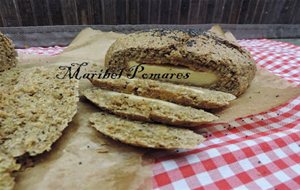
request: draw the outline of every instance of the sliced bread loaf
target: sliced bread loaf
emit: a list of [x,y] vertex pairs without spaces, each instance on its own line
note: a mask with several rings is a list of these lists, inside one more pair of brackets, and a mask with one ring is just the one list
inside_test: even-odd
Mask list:
[[119,79],[91,79],[92,84],[95,86],[106,89],[131,94],[131,93],[140,96],[164,100],[183,105],[198,108],[211,109],[220,108],[229,105],[230,101],[234,100],[235,96],[231,94],[202,88],[194,88],[187,86],[179,85],[171,83],[163,82],[155,80],[134,78],[135,79],[129,79],[126,77],[122,77]]
[[124,119],[120,118],[116,116],[101,112],[95,113],[90,117],[90,121],[93,127],[103,134],[121,142],[135,146],[152,148],[163,149],[191,148],[195,148],[198,144],[202,143],[206,139],[201,135],[197,134],[190,130],[186,129],[170,127],[165,125],[149,123],[145,123],[137,121],[131,121]]
[[[125,70],[127,74],[132,74],[132,72],[138,64],[143,64],[144,69],[140,69],[137,73],[138,77],[160,76],[170,82],[203,87],[226,92],[239,96],[247,89],[255,75],[256,69],[255,62],[248,51],[244,49],[237,44],[230,41],[225,38],[221,38],[212,32],[206,32],[200,35],[191,35],[187,33],[164,30],[150,30],[152,31],[138,32],[127,35],[116,40],[109,49],[106,55],[105,62],[105,66],[112,71],[117,72],[121,69]],[[184,78],[188,72],[190,74],[188,78]]]
[[67,127],[69,122],[71,121],[77,110],[78,94],[78,80],[56,79],[56,75],[61,71],[55,68],[37,67],[23,70],[13,69],[0,73],[0,79],[1,83],[0,88],[0,147],[13,156],[17,157],[27,153],[32,156],[50,150],[52,144],[62,135],[62,131]]
[[212,114],[204,111],[189,107],[187,107],[164,101],[155,99],[141,97],[134,95],[132,95],[110,91],[105,90],[96,88],[85,90],[83,94],[91,101],[101,108],[115,114],[129,119],[152,122],[158,122],[166,124],[178,126],[193,127],[213,121],[219,118]]

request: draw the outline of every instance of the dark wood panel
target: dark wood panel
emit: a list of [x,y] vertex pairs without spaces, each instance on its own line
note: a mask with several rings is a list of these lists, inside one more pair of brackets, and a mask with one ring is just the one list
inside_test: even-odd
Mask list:
[[[139,12],[139,0],[129,0],[128,3],[128,16],[129,22],[127,23],[132,24],[139,24],[139,16],[138,18]],[[117,5],[119,2],[118,0]]]
[[261,16],[263,12],[264,6],[265,1],[263,0],[257,0],[257,2],[255,8],[254,14],[252,18],[252,22],[250,23],[260,23],[261,19]]
[[51,17],[51,21],[53,25],[58,25],[67,24],[64,21],[62,12],[61,1],[59,0],[48,0],[49,8]]
[[233,2],[231,7],[229,21],[228,23],[233,24],[237,24],[238,22],[239,17],[241,10],[242,1],[238,0],[240,1],[235,1]]
[[35,18],[36,18],[36,24],[40,26],[45,25],[51,25],[50,19],[51,21],[50,11],[48,5],[48,0],[31,0],[32,4],[32,6]]
[[300,1],[298,0],[295,4],[293,13],[291,19],[292,19],[292,23],[297,24],[299,24],[300,22]]
[[1,14],[0,15],[0,27],[4,27],[3,20]]
[[140,23],[147,24],[151,23],[150,22],[150,1],[148,0],[139,0],[140,11],[139,15],[140,19]]
[[[92,24],[95,23],[95,8],[92,6],[93,0],[88,0],[86,1],[87,3],[87,12],[88,16],[87,20],[88,24]],[[77,9],[81,7],[77,6]]]
[[116,4],[116,24],[121,24],[123,23],[128,24],[129,20],[128,22],[129,19],[126,20],[127,16],[126,17],[126,12],[128,12],[127,1],[128,0],[118,0]]
[[[257,0],[244,0],[242,6],[242,11],[246,11],[245,16],[240,16],[239,19],[238,23],[243,24],[241,23],[246,24],[251,24],[254,16],[255,14],[256,9],[255,8],[258,2]],[[246,6],[246,5],[248,5],[247,9]]]
[[76,3],[77,19],[79,24],[89,24],[93,23],[92,21],[94,20],[92,16],[91,17],[90,2],[89,0],[76,0],[75,3]]
[[249,6],[250,6],[250,1],[252,0],[240,0],[242,1],[241,4],[241,5],[238,18],[237,21],[237,23],[248,23],[250,22],[246,22],[248,21],[246,20],[249,13],[247,12],[251,10]]
[[202,1],[196,0],[191,0],[190,3],[189,18],[189,22],[190,24],[194,24],[198,23],[199,16],[199,12],[200,2]]
[[[14,42],[18,48],[23,48],[26,46],[48,46],[59,45],[64,46],[68,45],[81,30],[88,26],[76,25],[69,25],[67,26],[49,26],[27,27],[8,27],[0,28],[0,31],[8,35]],[[268,24],[258,24],[254,25],[236,24],[231,25],[229,24],[222,24],[221,26],[225,31],[229,30],[234,34],[237,39],[264,38],[300,38],[300,24],[295,25],[289,24],[278,25]],[[134,31],[145,30],[159,27],[163,28],[185,30],[194,31],[195,33],[199,33],[209,29],[213,25],[209,24],[202,24],[198,25],[117,25],[119,26],[111,25],[91,25],[90,27],[104,31],[111,31],[129,33]]]
[[161,11],[160,18],[160,24],[168,24],[170,20],[169,14],[170,16],[171,1],[173,0],[161,0],[160,7]]
[[34,16],[32,7],[31,2],[30,0],[15,0],[15,6],[17,6],[19,14],[23,16],[19,17],[21,18],[22,24],[24,26],[30,26],[37,25],[36,17]]
[[0,13],[3,21],[3,25],[6,26],[21,26],[22,24],[19,14],[19,13],[18,9],[17,11],[14,2],[11,0],[1,0],[0,7]]
[[0,0],[0,26],[20,26],[43,25],[53,25],[96,24],[200,24],[211,23],[270,24],[282,23],[283,24],[300,23],[299,19],[300,5],[300,0]]
[[179,22],[180,24],[184,24],[189,23],[188,16],[190,5],[190,0],[181,0],[180,13],[180,17]]
[[[262,13],[262,17],[260,23],[269,24],[273,23],[275,18],[276,18],[276,11],[279,11],[274,9],[276,5],[276,1],[272,0],[266,0],[265,3],[265,5]],[[280,3],[279,1],[278,3]]]
[[265,17],[265,22],[267,22],[271,24],[278,23],[279,23],[279,18],[280,20],[281,13],[284,8],[284,3],[285,5],[286,0],[283,0],[278,2],[274,1],[273,0],[273,5],[270,9],[271,14],[268,15],[270,16]]
[[115,24],[116,22],[116,0],[102,0],[102,4],[103,6],[102,10],[104,15],[104,23],[102,24]]
[[210,14],[213,14],[213,18],[212,18],[214,23],[220,23],[222,22],[222,18],[224,13],[224,7],[226,2],[225,1],[227,0],[217,0],[216,3],[218,3],[218,6],[215,6],[214,9],[213,13]]
[[160,0],[151,0],[150,3],[150,24],[155,24],[160,23]]
[[206,22],[211,23],[213,22],[213,14],[215,7],[216,1],[218,0],[207,0],[206,7],[206,19],[204,23]]
[[233,0],[225,0],[224,9],[224,10],[221,23],[228,23],[230,18],[232,4],[233,2]]
[[74,0],[64,0],[62,4],[62,11],[64,22],[65,23],[69,23],[67,24],[74,25],[79,24],[77,10],[76,1]]
[[169,24],[179,24],[180,12],[181,0],[172,0],[171,3],[170,13],[169,17],[170,15],[170,20]]
[[208,0],[201,0],[200,3],[199,10],[199,14],[198,23],[201,24],[206,22],[207,8],[207,6]]
[[91,2],[90,2],[92,11],[91,14],[92,14],[94,19],[94,23],[92,24],[103,24],[103,14],[101,1],[97,0],[91,0]]

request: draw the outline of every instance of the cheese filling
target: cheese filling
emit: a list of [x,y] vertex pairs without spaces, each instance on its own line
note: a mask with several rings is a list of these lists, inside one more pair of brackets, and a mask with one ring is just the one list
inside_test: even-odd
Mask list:
[[137,67],[137,71],[134,76],[145,79],[150,79],[161,80],[176,83],[187,84],[197,86],[203,86],[211,84],[217,81],[218,79],[217,75],[212,72],[206,71],[194,71],[185,67],[178,66],[162,65],[140,64],[134,61],[130,61],[129,63],[128,61],[129,67],[133,70]]

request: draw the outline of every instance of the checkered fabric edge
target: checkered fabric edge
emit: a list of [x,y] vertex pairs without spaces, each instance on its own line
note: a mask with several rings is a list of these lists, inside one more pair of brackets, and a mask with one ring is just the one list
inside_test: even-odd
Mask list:
[[[165,190],[205,189],[212,190],[216,189],[225,190],[230,189],[245,190],[249,189],[253,190],[268,189],[284,190],[288,189],[295,190],[300,189],[300,96],[282,105],[272,109],[267,112],[236,119],[237,120],[227,123],[207,125],[207,140],[195,149],[191,150],[179,150],[158,155],[155,163],[153,167],[153,188]],[[239,40],[240,45],[249,50],[258,65],[283,78],[300,86],[300,47],[287,43],[264,39],[255,39],[253,40]],[[56,55],[63,51],[64,47],[57,47],[45,48],[36,47],[17,51],[20,53],[46,55]]]
[[17,53],[19,54],[32,55],[37,55],[52,56],[57,55],[62,52],[65,48],[65,47],[58,46],[55,46],[51,47],[32,47],[24,49],[17,49]]

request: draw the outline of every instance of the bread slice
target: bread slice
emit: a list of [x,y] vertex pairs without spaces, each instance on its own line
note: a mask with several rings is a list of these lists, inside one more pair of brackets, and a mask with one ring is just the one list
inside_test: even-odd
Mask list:
[[56,76],[60,71],[56,68],[36,67],[31,69],[21,70],[14,68],[0,74],[0,79],[1,83],[0,88],[0,148],[9,153],[13,156],[17,157],[27,153],[32,156],[39,154],[50,149],[52,144],[62,135],[62,131],[67,127],[69,122],[71,121],[77,110],[78,94],[78,80],[56,79]]
[[[116,40],[108,50],[105,60],[105,67],[113,72],[119,73],[121,69],[125,70],[125,74],[134,75],[134,71],[137,67],[133,67],[130,63],[134,62],[138,64],[143,64],[144,69],[138,69],[135,75],[142,78],[146,78],[160,76],[159,80],[167,80],[171,82],[182,84],[186,84],[208,88],[233,94],[237,96],[241,95],[248,87],[254,77],[256,70],[255,62],[248,51],[242,48],[236,43],[220,37],[213,32],[207,32],[200,35],[194,36],[186,33],[185,35],[179,32],[174,32],[166,30],[154,30],[150,31],[133,33]],[[189,77],[183,78],[188,73],[190,73]],[[173,77],[174,71],[177,78]],[[154,71],[157,71],[152,75],[150,73]],[[168,70],[169,74],[165,74]]]
[[202,143],[205,139],[202,135],[197,134],[192,131],[187,129],[177,128],[159,124],[147,123],[136,121],[131,121],[124,119],[120,118],[116,116],[101,112],[92,114],[90,118],[91,126],[95,128],[100,132],[107,136],[111,137],[112,139],[120,141],[124,143],[133,145],[135,146],[151,148],[164,149],[191,148],[195,148],[198,144]]
[[91,79],[92,84],[95,86],[106,89],[131,94],[131,93],[136,95],[150,98],[159,99],[179,104],[186,106],[190,106],[195,108],[212,109],[221,108],[229,105],[231,101],[237,98],[233,95],[228,93],[201,88],[194,88],[187,86],[179,85],[171,83],[163,82],[155,80],[134,78],[129,80],[127,77],[122,77],[119,79]]
[[16,66],[17,62],[16,55],[17,57],[17,52],[15,51],[14,46],[11,40],[6,36],[0,32],[0,72],[6,70],[7,70]]
[[187,107],[164,101],[160,100],[147,98],[121,93],[99,89],[94,88],[85,90],[83,94],[88,99],[102,109],[123,117],[134,120],[146,121],[151,122],[158,122],[166,124],[178,126],[193,127],[213,121],[219,118],[212,114],[204,111],[189,107]]
[[10,174],[14,171],[18,170],[20,168],[20,164],[16,164],[16,162],[14,158],[6,154],[2,151],[0,149],[0,189],[3,190],[12,190],[15,184],[14,177]]

